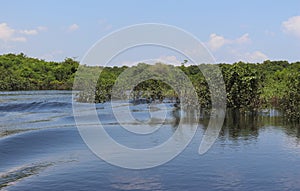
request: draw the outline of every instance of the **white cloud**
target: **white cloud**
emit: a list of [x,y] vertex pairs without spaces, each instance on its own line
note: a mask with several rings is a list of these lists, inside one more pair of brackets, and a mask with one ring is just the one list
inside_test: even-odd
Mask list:
[[288,33],[289,34],[293,35],[300,38],[300,16],[295,16],[288,19],[288,20],[283,22],[282,25],[284,32]]
[[250,37],[249,39],[249,34],[247,33],[236,39],[226,39],[225,37],[218,35],[214,33],[210,35],[210,38],[208,42],[206,43],[209,48],[213,51],[215,51],[219,49],[225,45],[230,44],[234,45],[235,44],[243,44],[251,42]]
[[162,56],[157,59],[158,61],[166,64],[179,65],[181,65],[181,61],[179,60],[178,59],[176,56],[170,55],[172,56],[168,55],[170,56]]
[[24,37],[14,35],[16,34],[16,30],[12,28],[9,27],[7,23],[0,23],[0,40],[6,41],[21,42],[25,42],[28,40]]
[[47,27],[43,26],[39,26],[34,29],[30,29],[20,30],[18,32],[19,34],[28,35],[36,35],[40,32],[42,31],[46,31],[47,29]]
[[245,61],[250,62],[254,62],[254,63],[258,62],[262,62],[269,59],[268,58],[264,53],[263,53],[259,51],[256,51],[252,52],[249,53],[248,51],[245,55]]
[[8,23],[1,23],[0,26],[0,39],[2,40],[6,40],[6,41],[10,40],[13,36],[15,32],[15,30],[11,28],[6,24]]
[[10,41],[19,42],[25,42],[28,40],[24,37],[14,37],[10,39]]
[[73,24],[68,27],[68,31],[71,32],[75,31],[79,29],[79,25],[75,24]]
[[34,29],[30,30],[21,30],[20,32],[21,34],[30,35],[37,35],[38,33],[38,31]]
[[[26,36],[31,35],[37,35],[40,31],[44,31],[48,29],[47,28],[42,26],[38,27],[35,29],[24,29],[20,30],[12,28],[6,23],[4,22],[5,23],[0,23],[0,45],[1,44],[0,48],[3,49],[8,50],[14,47],[13,43],[11,42],[27,42],[27,40]],[[3,43],[1,43],[2,40]]]
[[[114,63],[110,63],[114,65],[127,66],[133,66],[138,64],[141,63],[151,64],[152,65],[156,63],[162,63],[171,65],[175,65],[180,66],[182,62],[182,61],[177,58],[176,56],[172,55],[164,55],[157,58],[151,59],[150,59],[135,61],[129,61],[127,60],[122,62]],[[189,65],[188,63],[187,65]]]
[[227,62],[231,63],[239,61],[247,62],[252,63],[260,63],[264,61],[269,59],[267,55],[260,51],[247,52],[243,52],[235,49],[231,49],[226,55],[228,60]]
[[250,37],[249,39],[249,34],[247,33],[245,34],[233,41],[233,43],[235,43],[242,44],[251,42]]
[[39,26],[37,27],[35,28],[37,29],[32,29],[22,30],[18,31],[18,33],[26,35],[36,35],[40,32],[42,31],[46,31],[47,29],[47,27],[43,26]]
[[125,61],[121,62],[119,64],[113,63],[114,65],[123,66],[133,66],[138,64],[138,62],[130,61]]
[[210,49],[214,51],[220,48],[226,44],[230,42],[222,36],[217,35],[214,33],[210,35],[210,39],[208,43],[207,44]]

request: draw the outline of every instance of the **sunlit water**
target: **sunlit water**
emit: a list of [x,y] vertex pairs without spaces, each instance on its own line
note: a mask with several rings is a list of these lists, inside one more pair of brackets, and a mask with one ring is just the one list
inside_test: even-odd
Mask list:
[[[187,148],[176,158],[161,166],[144,170],[130,170],[110,165],[93,154],[84,143],[79,134],[74,121],[72,107],[71,91],[32,91],[28,92],[0,92],[0,189],[7,190],[71,190],[179,190],[291,190],[300,190],[300,132],[298,124],[285,124],[279,117],[240,118],[228,115],[219,137],[211,149],[205,155],[199,155],[198,150],[202,135],[207,124],[206,120],[201,121],[196,134]],[[155,133],[148,135],[133,135],[121,128],[114,117],[109,103],[104,104],[97,104],[97,112],[108,133],[120,143],[135,148],[145,148],[161,144],[169,138],[176,129],[178,122],[178,111],[169,103],[155,105],[156,111],[159,112],[162,108],[167,111],[167,122]],[[130,107],[133,114],[140,121],[146,120],[150,117],[147,103]]]

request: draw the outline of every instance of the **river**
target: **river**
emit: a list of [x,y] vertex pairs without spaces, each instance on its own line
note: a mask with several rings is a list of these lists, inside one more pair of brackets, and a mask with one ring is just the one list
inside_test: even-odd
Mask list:
[[[81,137],[75,124],[72,107],[72,91],[17,91],[17,92],[0,92],[0,190],[22,191],[61,190],[69,191],[78,190],[168,190],[257,190],[300,190],[300,128],[298,124],[287,123],[278,116],[260,116],[256,118],[238,118],[228,115],[217,139],[213,146],[203,155],[198,155],[198,148],[207,125],[207,120],[200,120],[196,134],[183,152],[169,162],[153,168],[136,170],[127,169],[112,165],[99,158],[89,149]],[[106,131],[119,142],[130,147],[141,148],[158,145],[167,140],[175,132],[178,119],[177,110],[169,103],[156,105],[157,110],[166,110],[168,122],[164,123],[158,131],[149,135],[132,135],[118,124],[114,116],[109,103],[96,104],[97,112]],[[147,104],[133,105],[130,108],[135,117],[142,121],[150,117]]]

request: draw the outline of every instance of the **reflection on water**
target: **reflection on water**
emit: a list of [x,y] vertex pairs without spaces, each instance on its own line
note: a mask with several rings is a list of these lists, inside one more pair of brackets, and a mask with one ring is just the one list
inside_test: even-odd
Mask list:
[[[110,103],[96,104],[97,113],[108,134],[121,144],[134,148],[148,148],[162,144],[177,130],[180,123],[186,128],[190,128],[195,124],[199,125],[196,134],[186,149],[177,157],[171,161],[161,166],[146,170],[128,170],[113,166],[98,158],[90,151],[82,140],[75,125],[72,109],[71,91],[33,91],[31,92],[0,92],[0,188],[7,190],[37,191],[44,190],[89,190],[214,190],[300,190],[300,128],[299,124],[288,123],[278,115],[269,116],[265,115],[245,115],[230,110],[226,112],[225,120],[217,140],[207,153],[200,156],[197,152],[204,133],[209,123],[209,115],[203,111],[183,111],[174,107],[171,103],[164,105],[150,105],[146,104],[130,105],[129,109],[132,115],[137,121],[123,121],[137,128],[144,128],[139,122],[150,122],[149,128],[156,128],[162,117],[167,116],[160,128],[149,135],[139,135],[130,133],[121,127],[113,114]],[[187,137],[179,132],[176,141],[181,142]],[[126,105],[120,104],[115,109],[121,109]],[[48,162],[51,161],[69,161],[73,162]],[[88,116],[85,121],[89,122]]]
[[146,176],[148,177],[143,176],[138,172],[131,173],[125,172],[121,172],[123,173],[114,174],[110,177],[111,179],[111,187],[112,189],[121,190],[141,190],[148,191],[157,190],[162,190],[162,184],[159,176],[158,175],[154,176]]
[[227,138],[231,140],[235,140],[244,139],[244,140],[257,139],[259,136],[260,131],[272,126],[280,129],[289,136],[299,138],[300,133],[299,124],[295,123],[290,123],[286,121],[282,117],[278,116],[270,117],[271,116],[251,115],[243,115],[239,113],[233,111],[227,110],[226,116],[222,130],[220,133],[220,139]]
[[[286,121],[285,119],[279,116],[255,115],[240,113],[236,111],[228,109],[226,112],[225,119],[221,130],[219,134],[219,139],[221,140],[225,139],[234,140],[238,140],[242,139],[247,140],[254,140],[258,138],[260,130],[262,130],[271,126],[275,127],[283,132],[288,136],[296,138],[298,142],[300,139],[300,124]],[[181,120],[186,124],[193,124],[198,122],[199,126],[203,128],[203,131],[207,129],[210,119],[210,115],[205,111],[198,112],[194,110],[190,111],[183,111],[179,109],[174,109],[171,113],[173,120],[172,128],[173,127],[175,131]],[[200,119],[196,121],[195,115],[202,116],[197,118]],[[216,121],[212,117],[211,121]]]
[[8,172],[1,174],[0,175],[0,189],[7,186],[12,185],[18,181],[20,181],[20,180],[33,175],[36,175],[43,170],[48,167],[54,165],[51,163],[42,163],[40,164],[39,164],[28,166],[19,167]]

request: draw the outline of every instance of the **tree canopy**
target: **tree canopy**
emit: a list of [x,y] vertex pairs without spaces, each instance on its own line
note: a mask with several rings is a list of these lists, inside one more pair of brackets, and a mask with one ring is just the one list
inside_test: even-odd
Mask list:
[[[300,120],[300,62],[290,63],[286,61],[272,61],[268,60],[261,63],[247,63],[241,62],[230,64],[218,64],[223,76],[226,89],[227,107],[243,111],[258,111],[263,109],[274,108],[282,111],[283,115],[296,120]],[[207,108],[211,107],[211,99],[210,90],[207,81],[197,65],[186,66],[187,61],[183,61],[181,66],[169,66],[159,63],[151,67],[145,63],[141,63],[137,66],[127,67],[128,66],[113,67],[82,66],[83,74],[75,76],[82,86],[89,87],[88,79],[95,78],[97,81],[96,89],[91,88],[88,92],[81,92],[78,99],[83,102],[104,102],[111,99],[113,87],[117,83],[124,93],[128,81],[134,79],[129,76],[142,77],[147,80],[137,83],[133,89],[132,98],[143,98],[151,100],[162,100],[168,98],[178,101],[178,91],[179,87],[176,87],[177,82],[183,81],[179,77],[168,71],[174,69],[179,70],[185,74],[192,84],[198,97],[198,101],[201,107]],[[8,54],[0,55],[0,91],[33,90],[70,90],[73,88],[80,90],[80,87],[73,87],[74,77],[79,66],[79,62],[71,58],[67,58],[61,62],[54,62],[28,57],[22,53],[20,54]],[[159,76],[160,71],[169,74],[164,77],[174,84],[175,82],[175,87],[172,87],[167,83],[165,79],[148,79],[150,75],[150,71],[155,73]],[[122,81],[117,80],[120,75],[125,71],[130,69],[128,76]],[[185,90],[184,95],[187,101],[190,95],[189,90]],[[194,105],[191,101],[189,104]]]

